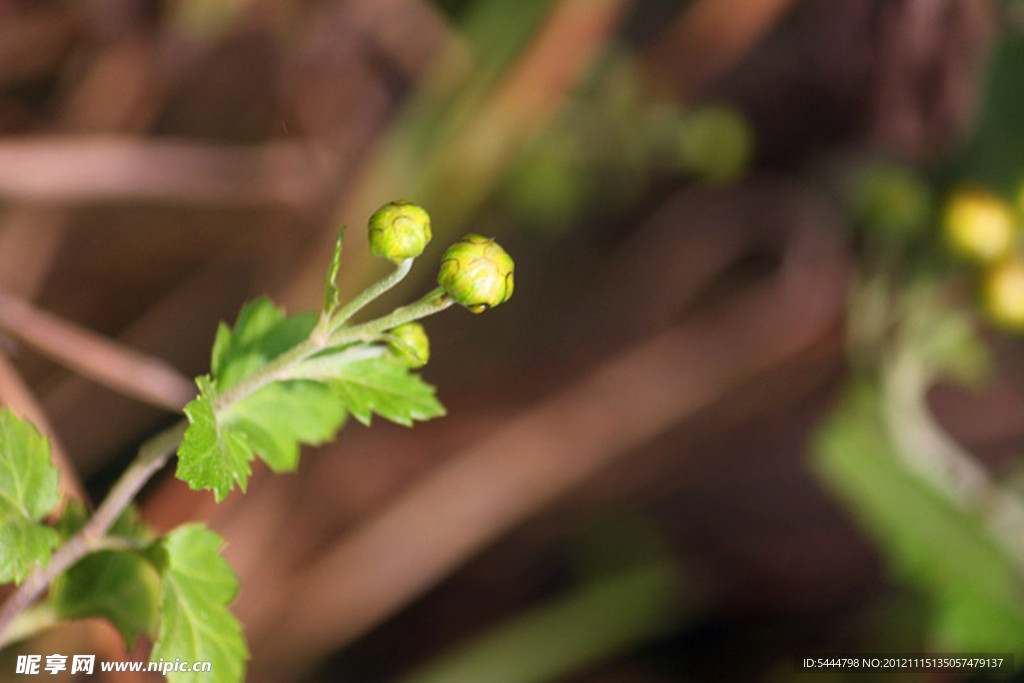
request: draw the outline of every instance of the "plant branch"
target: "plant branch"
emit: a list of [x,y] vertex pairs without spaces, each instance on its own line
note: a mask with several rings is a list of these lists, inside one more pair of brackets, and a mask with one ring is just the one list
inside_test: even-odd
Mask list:
[[414,303],[395,309],[392,313],[360,325],[340,329],[331,334],[328,345],[333,346],[374,338],[381,333],[402,324],[420,319],[434,314],[451,306],[454,302],[442,287],[438,287]]
[[317,381],[322,381],[330,375],[330,371],[339,364],[380,357],[386,353],[386,348],[380,345],[366,345],[358,346],[333,354],[313,357],[291,367],[286,373],[282,373],[281,380],[295,379],[293,380],[306,379]]
[[83,528],[56,551],[46,566],[32,573],[0,609],[0,648],[12,641],[11,627],[16,618],[37,600],[55,578],[88,554],[97,550],[108,549],[121,544],[120,539],[105,539],[104,535],[142,487],[164,464],[180,443],[188,424],[184,420],[149,439],[140,449],[138,456],[119,479],[96,512]]
[[161,432],[143,444],[136,458],[115,484],[93,516],[80,533],[97,537],[103,535],[116,520],[145,484],[167,461],[180,444],[188,425],[187,421],[183,420]]
[[325,338],[319,337],[315,331],[311,337],[269,363],[259,372],[252,375],[222,393],[214,402],[214,411],[220,411],[242,398],[273,382],[297,378],[292,371],[297,364],[326,349],[361,341],[367,342],[376,340],[381,333],[401,324],[422,318],[444,310],[454,303],[440,286],[416,302],[399,308],[387,315],[356,326],[337,329]]
[[391,289],[404,279],[410,271],[414,260],[410,258],[401,263],[387,276],[366,289],[337,312],[329,316],[326,333],[328,335],[336,331],[342,326],[354,315],[364,307]]
[[[11,627],[14,621],[40,597],[55,578],[87,554],[97,550],[124,546],[123,540],[104,538],[105,534],[150,478],[163,467],[181,443],[189,423],[183,420],[144,443],[135,459],[115,484],[93,516],[80,531],[54,552],[49,563],[44,568],[34,571],[0,609],[0,648],[13,639]],[[358,341],[369,340],[398,325],[436,313],[450,306],[453,302],[442,288],[437,288],[416,302],[397,309],[390,314],[358,326],[339,329],[325,338],[310,337],[275,359],[216,398],[213,409],[219,412],[270,383],[295,378],[296,367],[320,351]],[[356,301],[363,300],[360,306],[346,306],[340,313],[353,313],[405,276],[412,261],[408,259],[389,277],[364,292]]]
[[288,378],[288,371],[295,365],[329,346],[310,337],[271,361],[257,372],[245,378],[219,395],[214,402],[213,407],[215,412],[220,412],[239,400],[255,392],[261,388],[273,382]]

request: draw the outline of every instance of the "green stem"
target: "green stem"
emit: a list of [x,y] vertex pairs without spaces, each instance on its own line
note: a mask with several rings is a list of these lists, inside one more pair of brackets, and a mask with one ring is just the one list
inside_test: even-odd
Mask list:
[[386,348],[379,345],[360,345],[326,356],[317,356],[306,360],[300,364],[294,366],[281,376],[281,381],[305,379],[317,381],[323,381],[325,377],[329,375],[332,369],[336,368],[339,364],[380,357],[386,353]]
[[340,329],[333,332],[329,338],[329,346],[335,346],[375,338],[381,333],[405,323],[417,320],[434,314],[451,306],[454,302],[442,287],[438,287],[414,303],[398,308],[390,314],[360,325]]
[[248,377],[218,396],[214,404],[214,411],[219,412],[238,400],[273,382],[296,378],[291,371],[297,364],[326,349],[360,341],[374,341],[383,332],[404,323],[419,319],[441,311],[454,303],[442,288],[438,287],[416,302],[397,309],[390,314],[357,326],[337,328],[325,338],[319,338],[316,333],[266,365],[258,372]]
[[367,305],[391,289],[405,278],[410,271],[414,260],[410,258],[402,262],[387,276],[369,287],[353,299],[336,313],[328,315],[326,325],[325,336],[329,336],[345,324],[350,318]]
[[115,484],[93,516],[80,533],[95,537],[103,535],[126,508],[145,484],[167,461],[180,444],[188,425],[187,421],[182,420],[148,440],[140,447],[137,457],[129,466]]
[[216,413],[222,411],[237,401],[269,384],[286,378],[291,367],[305,360],[309,357],[333,344],[328,344],[323,341],[317,341],[311,336],[268,363],[255,373],[247,377],[217,396],[212,407]]

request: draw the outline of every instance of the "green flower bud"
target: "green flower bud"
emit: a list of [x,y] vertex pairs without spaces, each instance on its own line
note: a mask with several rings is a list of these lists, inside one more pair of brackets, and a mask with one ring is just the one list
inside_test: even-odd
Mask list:
[[972,189],[962,189],[954,192],[947,203],[943,218],[945,237],[954,251],[961,256],[977,262],[991,263],[1006,257],[1012,249],[1017,235],[1017,227],[1013,213],[1009,206],[999,198],[985,191]]
[[384,205],[373,214],[369,221],[369,239],[371,252],[376,256],[400,263],[410,258],[414,258],[420,255],[432,237],[429,214],[422,208],[403,200],[397,200]]
[[429,339],[422,325],[416,322],[409,322],[391,329],[388,333],[392,338],[389,344],[389,348],[392,356],[401,363],[411,368],[418,368],[423,366],[428,362],[430,354]]
[[442,258],[438,282],[454,300],[474,313],[479,313],[505,302],[511,297],[514,287],[514,262],[501,246],[491,239],[470,233],[448,248]]
[[988,318],[994,323],[1007,329],[1024,332],[1024,258],[1015,257],[990,267],[985,275],[982,288],[983,306]]

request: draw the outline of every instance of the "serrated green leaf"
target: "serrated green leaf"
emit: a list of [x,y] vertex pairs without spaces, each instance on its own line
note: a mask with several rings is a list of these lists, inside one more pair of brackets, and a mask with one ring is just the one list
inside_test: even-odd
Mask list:
[[222,322],[216,336],[211,357],[211,371],[220,392],[226,390],[306,338],[316,324],[316,316],[307,313],[288,316],[265,297],[244,305],[233,329]]
[[0,409],[0,583],[19,582],[36,566],[44,566],[49,560],[51,550],[58,542],[58,533],[53,529],[37,522],[54,510],[59,501],[58,469],[50,461],[49,445],[32,424],[17,417],[8,409]]
[[881,415],[880,394],[873,386],[855,386],[816,437],[816,472],[848,506],[863,529],[879,547],[895,574],[924,595],[936,615],[932,624],[939,641],[963,651],[1020,652],[1024,637],[1024,589],[1015,562],[992,539],[978,510],[965,510],[940,494],[907,467],[887,434]]
[[336,283],[337,278],[340,267],[340,263],[343,246],[343,240],[345,232],[344,226],[339,233],[333,253],[331,262],[327,272],[325,288],[325,296],[323,310],[325,313],[329,313],[337,309],[340,303],[340,291]]
[[248,446],[275,471],[293,471],[297,467],[300,451],[300,443],[318,445],[333,440],[345,417],[344,407],[327,386],[321,383],[303,380],[295,380],[270,384],[229,406],[220,416],[221,425],[244,434]]
[[213,403],[214,390],[210,379],[204,376],[197,379],[200,395],[183,408],[190,424],[186,431],[178,451],[178,461],[176,476],[187,483],[191,489],[212,489],[217,502],[221,502],[237,483],[244,492],[251,472],[249,463],[253,455],[242,434],[219,424],[214,414]]
[[243,680],[246,662],[249,655],[240,624],[227,608],[237,595],[238,581],[230,566],[219,554],[224,540],[205,526],[194,524],[180,527],[167,536],[163,544],[166,556],[161,597],[159,634],[151,655],[151,660],[210,661],[213,671],[205,673],[170,672],[167,676],[171,683],[230,683]]
[[156,567],[142,555],[134,552],[107,550],[88,555],[55,580],[51,587],[50,602],[63,619],[78,619],[92,617],[104,617],[115,626],[125,641],[126,648],[130,649],[136,635],[152,633],[156,628],[161,589],[160,576]]
[[373,412],[400,425],[411,426],[414,420],[425,420],[444,415],[444,408],[436,397],[434,388],[404,366],[384,358],[370,358],[337,365],[328,383],[344,403],[347,409],[363,424],[369,425]]

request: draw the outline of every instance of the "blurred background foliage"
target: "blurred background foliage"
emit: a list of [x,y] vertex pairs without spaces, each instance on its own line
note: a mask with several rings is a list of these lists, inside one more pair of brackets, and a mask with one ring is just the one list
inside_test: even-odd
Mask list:
[[[337,229],[349,226],[339,285],[350,295],[386,269],[366,254],[363,224],[376,207],[400,196],[428,208],[436,239],[391,304],[431,285],[443,247],[467,231],[496,236],[517,259],[516,295],[507,306],[478,318],[457,310],[427,324],[434,350],[424,376],[437,384],[450,416],[415,428],[349,425],[337,443],[309,452],[294,477],[256,471],[248,493],[218,505],[166,475],[145,491],[141,515],[160,529],[202,517],[224,534],[243,588],[235,608],[251,641],[251,680],[618,681],[846,679],[842,673],[795,674],[793,657],[807,652],[1024,653],[1024,352],[1024,260],[1021,239],[1024,210],[1024,6],[1009,0],[165,0],[0,0],[0,400],[39,423],[58,443],[67,492],[96,501],[142,441],[190,397],[189,378],[206,371],[214,329],[247,299],[266,293],[293,309],[315,307]],[[145,657],[148,642],[125,654],[111,625],[83,619],[22,646],[28,652],[97,652],[101,658]],[[136,374],[130,348],[162,361],[156,376]],[[100,353],[89,332],[117,343]]]

